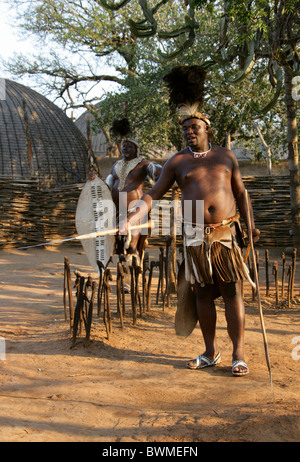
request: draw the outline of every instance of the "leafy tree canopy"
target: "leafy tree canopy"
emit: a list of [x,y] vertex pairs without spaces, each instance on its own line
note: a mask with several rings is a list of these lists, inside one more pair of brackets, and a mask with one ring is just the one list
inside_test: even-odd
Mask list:
[[[24,33],[36,36],[40,42],[41,53],[34,57],[14,57],[8,65],[10,70],[17,75],[30,74],[37,80],[39,86],[64,101],[65,108],[74,108],[84,105],[92,110],[94,104],[101,103],[101,118],[97,117],[98,124],[109,135],[108,129],[114,118],[123,116],[126,105],[133,130],[140,138],[146,152],[155,144],[159,147],[167,146],[171,143],[178,149],[181,145],[180,133],[169,114],[167,94],[162,84],[162,76],[177,64],[202,64],[208,71],[204,109],[213,121],[216,142],[224,145],[227,133],[250,142],[254,135],[253,121],[257,122],[274,145],[282,144],[282,123],[286,122],[283,109],[283,79],[282,66],[288,66],[294,74],[298,68],[296,16],[299,7],[291,0],[286,2],[257,0],[253,2],[196,0],[163,0],[159,1],[137,0],[86,0],[82,1],[42,0],[25,1],[13,0],[12,4],[18,13],[18,20]],[[112,89],[94,92],[102,82],[108,82]],[[270,113],[273,130],[265,129],[270,126]]]

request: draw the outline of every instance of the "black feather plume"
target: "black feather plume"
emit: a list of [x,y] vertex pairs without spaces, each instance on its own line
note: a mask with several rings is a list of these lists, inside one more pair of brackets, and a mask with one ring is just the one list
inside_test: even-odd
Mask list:
[[131,129],[129,121],[127,118],[125,118],[118,120],[114,120],[112,126],[110,130],[111,134],[116,137],[126,137],[131,133]]
[[175,66],[168,74],[163,77],[163,79],[167,86],[169,91],[169,101],[170,105],[173,109],[182,104],[188,104],[193,105],[197,103],[200,108],[203,104],[204,87],[206,72],[201,66],[195,65],[190,66]]

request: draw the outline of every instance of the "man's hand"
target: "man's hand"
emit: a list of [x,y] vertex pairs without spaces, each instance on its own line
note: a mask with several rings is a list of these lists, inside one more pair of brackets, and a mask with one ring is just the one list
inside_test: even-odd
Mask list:
[[[252,237],[253,243],[257,242],[259,239],[260,234],[260,230],[255,228],[253,228],[252,231]],[[247,233],[244,233],[244,239],[247,239],[249,243],[249,230],[247,230]]]
[[254,243],[258,241],[260,236],[260,230],[255,228],[252,231],[252,238]]
[[128,235],[129,231],[130,223],[128,219],[123,219],[125,220],[120,221],[119,226],[119,230],[118,234],[121,235]]

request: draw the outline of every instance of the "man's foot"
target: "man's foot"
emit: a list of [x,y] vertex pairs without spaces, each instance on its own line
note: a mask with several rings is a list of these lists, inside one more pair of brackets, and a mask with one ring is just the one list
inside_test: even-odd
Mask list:
[[134,252],[136,253],[127,253],[126,256],[126,261],[129,266],[133,266],[133,259],[135,256],[135,262],[136,266],[141,266],[140,256],[139,256],[138,252]]
[[248,374],[249,374],[249,369],[245,361],[241,360],[234,360],[232,363],[232,374],[235,376],[244,376]]
[[128,283],[124,283],[123,285],[124,289],[124,293],[129,294],[130,292],[131,287],[130,286]]
[[187,363],[187,367],[190,369],[202,369],[207,367],[211,367],[221,363],[221,356],[219,352],[215,357],[211,359],[205,355],[200,355],[196,358],[192,360],[191,360]]

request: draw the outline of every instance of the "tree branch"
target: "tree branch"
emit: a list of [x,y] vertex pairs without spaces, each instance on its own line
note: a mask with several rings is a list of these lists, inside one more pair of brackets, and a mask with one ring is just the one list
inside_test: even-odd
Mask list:
[[116,11],[120,9],[131,1],[132,0],[122,0],[118,3],[112,3],[108,2],[105,0],[96,0],[98,4],[102,5],[103,7],[112,11]]

